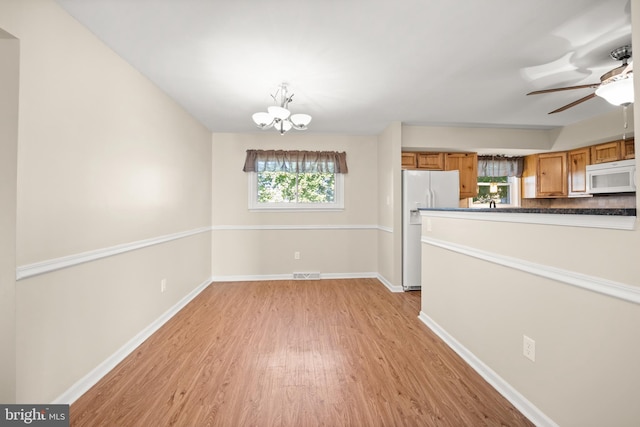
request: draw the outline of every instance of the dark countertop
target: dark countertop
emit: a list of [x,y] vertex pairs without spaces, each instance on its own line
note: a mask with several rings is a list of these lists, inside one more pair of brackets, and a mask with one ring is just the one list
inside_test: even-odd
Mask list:
[[420,211],[441,211],[464,212],[517,213],[555,214],[568,215],[599,215],[622,216],[636,216],[636,209],[614,208],[491,208],[493,209],[485,208],[419,208]]

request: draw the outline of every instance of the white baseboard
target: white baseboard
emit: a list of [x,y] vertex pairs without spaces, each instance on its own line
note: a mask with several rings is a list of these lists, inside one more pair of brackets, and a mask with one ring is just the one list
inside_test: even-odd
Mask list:
[[418,318],[437,335],[464,360],[468,364],[525,416],[538,427],[558,427],[558,425],[533,404],[529,401],[506,381],[459,342],[425,313],[421,311]]
[[404,290],[402,286],[398,286],[394,285],[385,278],[385,277],[378,273],[377,275],[376,273],[376,278],[382,282],[391,292],[397,293],[404,292]]
[[113,354],[55,399],[51,404],[71,404],[80,397],[137,348],[141,344],[177,313],[200,293],[213,281],[209,278],[203,282],[153,322],[141,331]]
[[[213,276],[212,281],[217,282],[255,281],[284,280],[293,280],[293,273],[287,274],[259,275],[248,275],[226,276]],[[370,272],[361,272],[359,273],[320,273],[320,279],[346,279],[369,278],[377,278],[384,282],[380,277],[382,277],[378,273]]]

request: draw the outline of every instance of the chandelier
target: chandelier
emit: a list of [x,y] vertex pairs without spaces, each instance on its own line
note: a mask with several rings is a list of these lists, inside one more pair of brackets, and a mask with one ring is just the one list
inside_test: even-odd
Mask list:
[[297,130],[306,130],[308,125],[311,121],[312,117],[307,114],[291,114],[288,108],[288,104],[292,101],[294,93],[289,96],[286,82],[282,83],[278,88],[275,94],[271,95],[276,105],[269,106],[266,112],[258,112],[252,115],[252,119],[261,130],[269,129],[273,127],[282,135],[293,128]]

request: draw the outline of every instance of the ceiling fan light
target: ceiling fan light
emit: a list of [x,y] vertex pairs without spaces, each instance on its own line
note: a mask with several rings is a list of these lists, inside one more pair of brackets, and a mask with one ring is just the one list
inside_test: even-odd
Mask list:
[[614,105],[627,105],[634,102],[633,74],[627,74],[624,78],[601,84],[596,90],[595,94],[603,98],[610,103]]
[[303,130],[308,128],[307,127],[313,118],[310,115],[302,113],[297,113],[299,114],[295,114],[291,115],[290,120],[295,128],[299,130]]
[[278,106],[272,106],[268,107],[268,109],[269,114],[270,114],[276,118],[283,120],[288,118],[290,114],[290,111],[285,108]]
[[253,120],[259,128],[264,129],[265,129],[273,125],[274,119],[274,117],[270,114],[266,112],[259,112],[252,115]]

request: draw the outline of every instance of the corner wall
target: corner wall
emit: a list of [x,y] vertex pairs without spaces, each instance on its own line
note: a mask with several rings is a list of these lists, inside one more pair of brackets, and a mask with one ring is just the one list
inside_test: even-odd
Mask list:
[[[20,63],[17,188],[17,237],[15,246],[18,280],[16,284],[16,400],[20,403],[47,403],[58,399],[144,330],[210,279],[211,157],[210,132],[51,0],[23,1],[0,1],[0,27],[20,39]],[[162,278],[167,280],[166,292],[159,290]]]
[[378,234],[378,271],[385,284],[393,290],[400,291],[402,284],[402,216],[401,210],[402,198],[401,169],[401,151],[402,129],[401,123],[396,122],[389,125],[378,138],[378,186],[379,190],[378,219],[381,228]]

